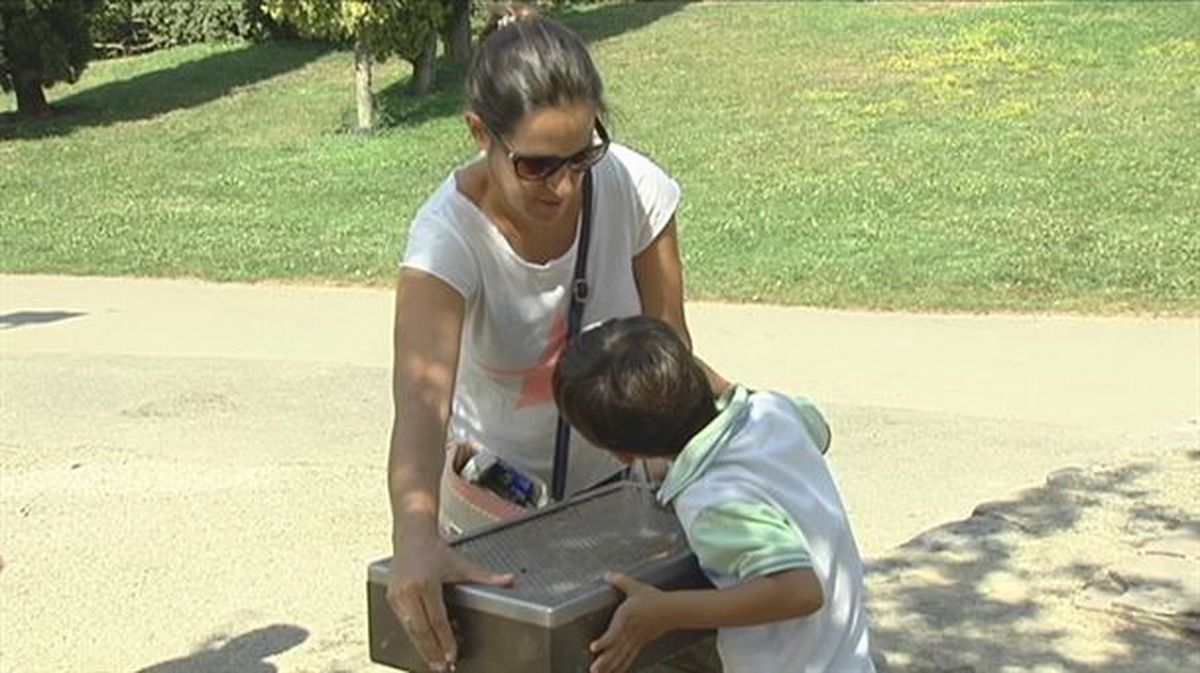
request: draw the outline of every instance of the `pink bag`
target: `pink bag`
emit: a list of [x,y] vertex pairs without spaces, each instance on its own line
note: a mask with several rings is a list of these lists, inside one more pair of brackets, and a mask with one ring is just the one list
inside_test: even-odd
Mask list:
[[[525,507],[503,497],[490,489],[463,477],[463,470],[472,457],[484,450],[477,444],[470,441],[448,445],[440,485],[439,527],[446,535],[459,535],[484,526],[520,518],[536,510],[532,507]],[[524,475],[535,483],[539,493],[546,494],[548,489],[545,483],[535,477]]]

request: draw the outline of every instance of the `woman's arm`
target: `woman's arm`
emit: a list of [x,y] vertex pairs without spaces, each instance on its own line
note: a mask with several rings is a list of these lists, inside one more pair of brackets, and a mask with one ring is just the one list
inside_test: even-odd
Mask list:
[[393,392],[394,411],[388,466],[389,494],[393,517],[393,557],[387,594],[389,602],[420,654],[438,671],[457,659],[456,643],[444,608],[442,582],[471,581],[495,584],[511,584],[511,576],[485,572],[460,557],[442,541],[437,526],[440,477],[443,466],[446,431],[457,370],[465,301],[452,287],[433,276],[413,269],[402,269],[397,287],[394,332]]
[[[388,475],[395,534],[437,536],[438,489],[444,456],[445,438],[456,375],[464,312],[464,299],[446,283],[426,273],[406,268],[401,271],[397,287],[393,339],[393,397],[394,411],[389,458]],[[399,539],[392,541],[399,548]]]
[[605,578],[626,595],[604,634],[590,645],[595,658],[590,673],[620,673],[630,668],[645,645],[669,631],[684,629],[707,629],[748,626],[803,617],[814,613],[823,606],[824,598],[820,582],[811,569],[799,568],[763,577],[726,589],[662,591],[618,573]]
[[[692,344],[685,317],[684,304],[683,268],[678,243],[676,220],[673,216],[666,226],[654,241],[634,258],[634,273],[641,301],[643,315],[660,319],[671,325],[690,348]],[[708,377],[715,395],[721,395],[730,383],[697,358]]]

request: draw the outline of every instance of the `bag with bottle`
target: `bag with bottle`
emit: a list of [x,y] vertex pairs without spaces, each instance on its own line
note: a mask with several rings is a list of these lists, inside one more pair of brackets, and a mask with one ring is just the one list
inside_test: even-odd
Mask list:
[[550,489],[546,483],[534,476],[525,474],[473,442],[462,442],[448,446],[441,482],[441,506],[439,510],[439,524],[444,534],[457,535],[488,525],[518,518],[550,503]]

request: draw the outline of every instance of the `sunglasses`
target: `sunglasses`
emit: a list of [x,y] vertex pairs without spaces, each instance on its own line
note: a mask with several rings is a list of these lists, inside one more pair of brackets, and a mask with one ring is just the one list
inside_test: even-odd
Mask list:
[[544,180],[557,173],[566,164],[573,172],[582,173],[598,163],[607,153],[610,143],[608,132],[597,117],[595,124],[593,144],[577,153],[567,157],[551,156],[522,155],[513,150],[497,132],[489,130],[505,151],[518,178],[527,181],[539,181]]

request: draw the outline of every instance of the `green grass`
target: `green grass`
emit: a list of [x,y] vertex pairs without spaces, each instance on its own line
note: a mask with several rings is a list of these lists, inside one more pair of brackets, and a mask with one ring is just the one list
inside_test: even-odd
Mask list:
[[[1198,313],[1200,297],[1200,4],[946,5],[747,3],[739,4],[600,6],[564,16],[590,40],[610,91],[616,137],[650,154],[684,184],[685,201],[679,214],[691,298],[891,309]],[[350,54],[297,45],[186,47],[126,60],[94,63],[77,85],[50,90],[65,113],[51,123],[0,126],[0,271],[203,277],[221,280],[289,279],[341,283],[390,283],[405,241],[407,222],[431,190],[474,151],[462,124],[455,72],[445,72],[441,91],[418,101],[403,93],[409,72],[401,62],[386,62],[375,74],[389,128],[370,138],[344,132],[353,114]]]

